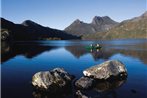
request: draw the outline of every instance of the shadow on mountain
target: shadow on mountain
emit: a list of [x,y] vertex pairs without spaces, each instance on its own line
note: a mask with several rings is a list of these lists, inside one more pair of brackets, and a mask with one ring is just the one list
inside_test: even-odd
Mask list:
[[35,42],[29,42],[29,44],[24,43],[26,42],[22,43],[15,43],[3,42],[5,41],[1,42],[1,61],[2,63],[18,55],[22,55],[26,57],[27,58],[31,58],[35,57],[40,54],[44,52],[45,51],[49,51],[58,47],[44,46],[42,46]]
[[75,39],[79,39],[81,38],[67,33],[64,31],[51,28],[47,27],[45,27],[41,25],[30,20],[27,20],[25,21],[21,24],[16,24],[10,21],[3,18],[1,18],[1,25],[2,23],[1,28],[2,28],[1,32],[2,38],[1,36],[1,40],[7,41],[6,40],[16,41],[20,41],[37,40],[68,40]]

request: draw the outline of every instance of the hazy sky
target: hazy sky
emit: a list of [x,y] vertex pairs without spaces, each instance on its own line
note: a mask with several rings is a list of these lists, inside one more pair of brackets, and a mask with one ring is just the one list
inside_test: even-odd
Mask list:
[[79,19],[85,22],[91,23],[93,17],[96,16],[109,16],[113,19],[117,21],[120,21],[138,16],[142,14],[146,11],[146,4],[147,4],[146,0],[2,0],[2,17],[7,19],[16,23],[20,23],[24,21],[25,20],[32,20],[42,25],[54,28],[60,29],[62,30],[63,29],[72,23],[75,19]]

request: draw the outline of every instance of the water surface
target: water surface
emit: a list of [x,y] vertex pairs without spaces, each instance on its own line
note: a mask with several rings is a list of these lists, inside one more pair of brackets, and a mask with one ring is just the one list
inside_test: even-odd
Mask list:
[[[114,40],[110,41],[45,41],[23,42],[11,43],[2,42],[2,49],[1,53],[2,57],[1,59],[2,65],[1,63],[2,79],[2,98],[42,98],[34,96],[34,91],[32,87],[31,82],[32,77],[36,72],[50,70],[57,67],[61,67],[70,73],[76,76],[77,79],[83,76],[82,71],[87,68],[94,65],[99,64],[105,61],[110,60],[114,60],[116,59],[121,61],[125,64],[128,71],[128,77],[126,81],[120,86],[106,92],[97,92],[98,98],[147,98],[147,40]],[[99,51],[94,51],[92,52],[86,49],[85,47],[91,44],[95,44],[98,43],[102,44],[102,49]],[[74,98],[74,94],[70,94],[67,98]],[[49,95],[48,98],[52,98]],[[54,95],[51,96],[54,98]]]

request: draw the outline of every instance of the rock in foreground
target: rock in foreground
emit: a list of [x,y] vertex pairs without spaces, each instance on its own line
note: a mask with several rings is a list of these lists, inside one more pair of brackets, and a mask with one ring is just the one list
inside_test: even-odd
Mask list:
[[91,78],[100,79],[105,79],[105,80],[111,77],[112,76],[117,76],[121,75],[119,76],[127,75],[127,71],[124,64],[121,62],[117,60],[109,60],[111,61],[107,61],[101,64],[94,66],[91,67],[83,71],[84,76],[93,77]]
[[94,83],[94,79],[87,77],[81,77],[80,79],[75,82],[75,86],[81,89],[88,89],[92,87]]
[[88,98],[88,96],[84,95],[79,89],[76,93],[77,98]]
[[56,68],[50,71],[39,72],[34,75],[32,79],[32,85],[36,87],[37,89],[45,91],[49,91],[54,93],[60,91],[62,91],[63,88],[69,87],[70,83],[71,84],[73,77],[73,76],[66,72],[64,69],[60,68]]

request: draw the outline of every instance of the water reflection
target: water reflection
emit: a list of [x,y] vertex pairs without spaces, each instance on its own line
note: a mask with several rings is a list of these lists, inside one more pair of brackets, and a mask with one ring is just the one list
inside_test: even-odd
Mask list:
[[[122,78],[124,79],[107,80],[103,81],[105,80],[101,81],[97,81],[96,86],[93,87],[95,88],[88,90],[81,90],[81,91],[83,94],[88,96],[88,98],[118,98],[117,95],[116,91],[115,90],[121,86],[126,82],[126,78]],[[32,94],[34,97],[35,98],[82,98],[80,97],[76,95],[75,95],[77,90],[76,89],[75,90],[73,85],[73,88],[68,89],[64,89],[63,91],[65,92],[59,93],[58,91],[58,94],[56,93],[43,92],[34,90]],[[74,85],[74,83],[72,84]]]
[[47,92],[43,92],[38,90],[34,90],[32,94],[34,98],[73,98],[72,95],[72,90],[70,86],[69,88],[62,90],[62,92],[51,93]]
[[113,90],[117,88],[118,88],[124,84],[127,80],[126,78],[122,79],[116,79],[118,80],[114,79],[116,80],[106,81],[100,81],[96,83],[95,91],[96,90],[98,92],[105,92]]
[[1,45],[1,61],[2,63],[18,55],[22,55],[29,59],[30,59],[37,56],[38,55],[46,51],[50,51],[58,47],[52,46],[42,46],[37,43],[33,42],[34,43],[25,44],[27,43],[14,43],[2,42]]
[[108,60],[106,59],[108,59],[115,54],[122,54],[126,56],[129,56],[140,59],[144,64],[147,64],[147,59],[146,61],[147,55],[147,42],[145,42],[133,45],[122,45],[106,44],[102,44],[102,48],[103,47],[100,51],[93,51],[93,52],[86,50],[85,46],[87,45],[79,43],[81,44],[72,45],[58,46],[40,44],[36,42],[22,43],[15,43],[2,42],[1,45],[1,61],[2,63],[18,55],[22,55],[29,59],[35,57],[40,54],[46,51],[49,51],[53,50],[57,48],[63,47],[68,51],[75,57],[78,59],[83,56],[87,54],[91,54],[91,55],[94,59],[96,61],[100,59]]
[[[140,59],[144,64],[147,64],[147,59],[146,61],[147,55],[147,43],[142,43],[144,44],[140,44],[138,45],[137,43],[136,47],[135,45],[133,49],[129,48],[131,46],[123,46],[125,47],[120,46],[123,48],[113,47],[113,49],[111,45],[111,47],[107,46],[105,46],[101,49],[99,50],[101,51],[97,51],[91,52],[86,50],[85,47],[86,46],[69,46],[65,47],[67,51],[71,52],[76,58],[79,58],[84,55],[90,53],[94,59],[95,60],[103,59],[107,60],[112,56],[115,54],[122,54],[126,56],[129,56]],[[145,50],[138,50],[138,48],[143,49]],[[124,48],[128,48],[129,49],[124,49]]]
[[50,94],[38,92],[33,92],[32,94],[34,98],[73,98],[68,96],[71,96],[67,94],[66,93],[64,94],[58,94],[60,93],[56,94]]
[[77,58],[79,58],[84,55],[90,53],[95,60],[102,59],[107,59],[113,55],[111,52],[107,51],[104,50],[104,48],[99,50],[100,51],[93,51],[93,52],[86,50],[85,46],[69,46],[65,47],[66,50],[70,52]]
[[[145,90],[147,86],[146,83],[147,82],[146,77],[147,53],[147,40],[145,41],[137,41],[137,43],[134,41],[104,41],[98,42],[88,41],[73,41],[67,42],[54,41],[38,42],[24,42],[14,43],[2,42],[1,44],[2,78],[2,98],[16,97],[23,98],[76,98],[73,94],[74,91],[66,95],[64,94],[56,94],[52,95],[34,91],[31,86],[29,82],[31,82],[32,76],[35,73],[39,71],[43,71],[52,69],[56,67],[64,67],[68,72],[74,74],[78,78],[82,76],[82,71],[87,68],[93,65],[101,63],[106,60],[113,59],[118,59],[122,61],[126,65],[129,75],[127,81],[120,81],[122,80],[114,81],[108,81],[98,82],[97,86],[92,91],[88,91],[89,96],[93,95],[94,98],[137,98],[141,97],[142,98],[146,98],[146,94]],[[102,45],[102,49],[100,51],[96,51],[92,52],[85,49],[85,47],[91,44],[99,43]]]
[[[87,96],[89,98],[118,98],[117,93],[116,91],[123,85],[125,84],[127,80],[127,76],[125,76],[121,78],[119,77],[112,77],[106,80],[97,80],[95,84],[91,89],[86,90],[82,89],[84,90],[81,90],[82,94]],[[81,94],[78,95],[78,98],[80,98],[82,97],[79,97],[79,95],[81,96]]]

